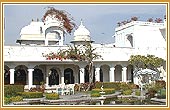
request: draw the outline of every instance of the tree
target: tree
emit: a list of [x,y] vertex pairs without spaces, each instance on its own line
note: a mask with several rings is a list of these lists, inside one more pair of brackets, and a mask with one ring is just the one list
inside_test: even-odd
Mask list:
[[63,10],[58,10],[52,7],[48,7],[48,9],[45,13],[42,19],[43,22],[47,16],[53,16],[58,19],[58,20],[63,21],[63,25],[67,33],[71,34],[72,30],[76,27],[76,24],[73,22],[71,21],[74,21],[73,17],[71,17],[71,15],[67,12]]
[[130,20],[134,21],[138,21],[138,17],[134,16],[130,18],[132,19]]
[[134,73],[138,73],[136,72],[142,69],[147,69],[145,68],[153,70],[158,72],[158,69],[156,69],[162,65],[164,60],[161,58],[156,57],[153,55],[141,56],[143,55],[131,55],[129,60],[128,60],[130,64],[132,64],[133,65],[135,69],[134,68]]
[[150,18],[146,21],[150,22],[153,22],[153,18]]
[[62,61],[64,60],[62,59],[70,59],[74,61],[82,61],[87,62],[88,68],[87,67],[89,74],[89,84],[87,90],[90,90],[91,89],[91,85],[93,81],[94,73],[94,64],[94,60],[98,59],[102,58],[101,55],[99,55],[95,52],[96,48],[93,48],[91,44],[92,43],[86,43],[86,45],[69,45],[67,50],[60,50],[56,53],[52,52],[48,54],[44,55],[43,53],[44,58],[45,56],[47,60],[51,60],[58,59]]

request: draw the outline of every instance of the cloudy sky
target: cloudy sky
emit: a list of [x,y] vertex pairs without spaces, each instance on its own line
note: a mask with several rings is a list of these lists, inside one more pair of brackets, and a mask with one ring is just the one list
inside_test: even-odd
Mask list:
[[[97,43],[113,43],[114,41],[113,37],[112,37],[114,34],[114,30],[118,22],[125,20],[129,20],[133,16],[138,16],[140,21],[145,21],[149,18],[154,18],[152,19],[160,18],[164,19],[163,18],[166,13],[166,5],[164,4],[99,4],[68,4],[51,4],[45,5],[25,4],[20,5],[16,4],[11,5],[7,4],[9,5],[4,5],[5,26],[4,37],[5,41],[5,45],[15,45],[16,43],[16,39],[20,38],[20,32],[21,28],[27,25],[31,22],[32,19],[36,20],[37,18],[41,20],[41,19],[49,6],[51,6],[59,10],[64,10],[71,14],[71,15],[74,19],[77,26],[79,26],[80,22],[81,18],[82,19],[84,24],[91,34],[91,38]],[[73,33],[70,35],[66,35],[65,44],[69,43],[73,38]]]

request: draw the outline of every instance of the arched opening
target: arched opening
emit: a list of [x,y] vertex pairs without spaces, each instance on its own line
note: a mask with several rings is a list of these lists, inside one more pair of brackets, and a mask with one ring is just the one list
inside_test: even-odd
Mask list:
[[100,71],[100,82],[103,82],[103,72],[101,68]]
[[69,68],[68,68],[64,70],[64,80],[65,84],[74,84],[74,81],[73,70]]
[[116,65],[115,68],[114,72],[115,74],[115,81],[122,81],[122,66],[120,65]]
[[16,67],[14,73],[14,84],[21,85],[26,85],[26,78],[28,71],[27,70],[28,68],[24,65],[20,65]]
[[132,46],[133,48],[133,36],[132,35],[128,35],[127,38],[128,42],[131,48]]
[[110,67],[107,65],[103,65],[102,64],[101,69],[103,76],[103,82],[109,82],[109,75]]
[[41,70],[37,68],[35,70],[34,68],[33,75],[33,85],[40,85],[40,82],[43,82],[43,75],[42,70]]
[[127,68],[127,73],[126,71],[127,75],[127,81],[129,82],[133,82],[133,66],[132,65],[128,65]]
[[6,84],[10,84],[10,74],[9,67],[5,65],[4,70],[4,82],[5,86]]
[[88,82],[89,82],[89,71],[88,70],[89,66],[87,65],[85,68],[85,73],[84,80],[85,78],[85,83]]
[[59,75],[57,71],[57,70],[52,68],[51,70],[50,68],[51,71],[49,75],[49,83],[50,87],[52,85],[59,85]]

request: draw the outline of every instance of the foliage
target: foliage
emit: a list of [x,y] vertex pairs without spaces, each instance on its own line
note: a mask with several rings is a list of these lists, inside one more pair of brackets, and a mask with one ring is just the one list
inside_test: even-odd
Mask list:
[[152,97],[150,98],[154,97],[156,93],[157,93],[162,89],[164,89],[164,86],[162,84],[161,86],[161,82],[160,84],[157,80],[157,82],[146,85],[146,89],[148,89],[148,93],[149,97]]
[[166,88],[166,82],[163,80],[156,80],[155,82],[157,87],[164,88]]
[[6,97],[4,97],[4,104],[6,104],[6,105],[10,103],[11,103],[11,102],[10,98]]
[[128,85],[130,89],[138,89],[139,87],[139,86],[133,83],[127,83],[127,85]]
[[100,97],[102,95],[98,92],[92,92],[91,95],[91,97]]
[[129,90],[124,90],[123,93],[123,95],[131,95],[132,94],[132,90],[128,89]]
[[162,65],[162,64],[164,60],[161,58],[156,57],[153,55],[141,56],[143,55],[131,55],[129,60],[128,60],[130,64],[134,65],[136,69],[137,68],[140,68],[145,69],[146,68],[150,69],[154,69]]
[[23,101],[23,97],[19,96],[14,96],[16,97],[12,97],[10,98],[11,102],[16,102]]
[[136,90],[135,93],[136,96],[140,96],[141,95],[141,91],[140,90]]
[[76,91],[80,91],[80,84],[75,84],[74,89]]
[[20,95],[24,98],[42,98],[43,97],[43,93],[41,92],[19,92],[18,95]]
[[59,99],[59,95],[56,93],[48,93],[44,96],[46,96],[46,99],[52,100],[56,100]]
[[17,94],[17,92],[23,92],[24,90],[24,85],[4,85],[4,96],[6,97],[10,97],[18,95]]
[[156,18],[155,21],[157,23],[161,23],[162,21],[162,19],[160,18]]
[[[109,88],[102,90],[106,93],[104,94],[111,94],[115,93],[115,89],[113,88]],[[103,91],[100,89],[92,89],[91,93],[99,93]]]
[[42,85],[40,87],[34,88],[36,87],[30,88],[29,92],[44,92],[45,88],[43,87],[41,87]]
[[68,33],[70,34],[72,31],[76,26],[74,22],[71,21],[75,21],[74,20],[69,13],[63,10],[58,10],[52,7],[48,7],[48,9],[45,13],[42,19],[44,21],[47,16],[54,16],[54,18],[56,18],[64,23],[63,24],[63,25],[65,29],[67,32]]
[[62,61],[64,59],[70,59],[74,61],[76,60],[78,61],[82,61],[87,62],[88,68],[87,68],[89,75],[89,84],[87,89],[85,90],[89,90],[91,89],[91,85],[93,81],[93,75],[94,77],[93,71],[94,73],[94,68],[93,61],[97,59],[102,59],[101,55],[99,55],[95,52],[96,48],[93,48],[91,44],[92,43],[87,42],[86,45],[72,45],[68,46],[68,49],[66,50],[60,50],[56,53],[52,52],[48,54],[43,55],[44,58],[45,56],[47,60],[49,60],[58,59]]
[[123,82],[120,84],[121,91],[122,89],[123,91],[131,89],[129,85],[127,83]]
[[153,22],[153,18],[150,18],[146,21],[150,22]]
[[161,99],[165,99],[166,97],[166,89],[160,89],[158,92],[157,98]]
[[95,88],[101,88],[102,84],[104,88],[114,88],[116,90],[120,90],[120,84],[122,83],[118,82],[96,82],[95,84]]
[[132,19],[130,20],[134,21],[138,21],[138,17],[134,16],[130,18]]
[[69,59],[73,60],[84,61],[91,62],[93,60],[101,58],[101,55],[96,54],[95,52],[96,48],[92,48],[91,44],[89,43],[86,44],[88,45],[69,45],[67,50],[58,50],[58,52],[54,53],[56,52],[52,52],[48,54],[43,54],[43,57],[46,57],[47,60],[51,60],[58,59],[62,61],[63,60]]
[[138,86],[132,83],[116,82],[96,82],[95,84],[95,88],[99,88],[100,89],[103,84],[104,89],[105,88],[114,88],[116,90],[122,90],[133,89],[137,89],[138,87]]

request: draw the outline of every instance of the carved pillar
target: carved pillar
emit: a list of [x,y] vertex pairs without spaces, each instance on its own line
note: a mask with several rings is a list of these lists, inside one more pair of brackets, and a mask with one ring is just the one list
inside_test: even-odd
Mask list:
[[14,73],[15,69],[10,69],[10,84],[14,84]]
[[110,80],[110,82],[114,82],[115,80],[114,75],[115,77],[114,73],[115,67],[111,67],[110,70],[109,74]]
[[122,74],[122,82],[127,82],[127,76],[126,71],[127,73],[127,67],[123,67]]

